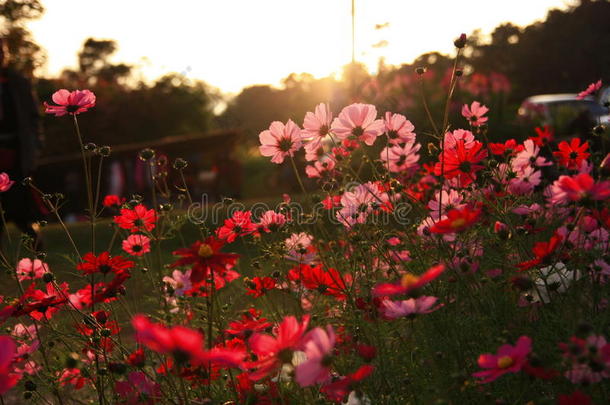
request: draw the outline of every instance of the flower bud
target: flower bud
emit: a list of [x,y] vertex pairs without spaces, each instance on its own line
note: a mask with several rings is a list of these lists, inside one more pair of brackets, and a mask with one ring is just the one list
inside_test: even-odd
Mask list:
[[188,162],[184,159],[182,158],[178,158],[174,161],[173,167],[177,170],[181,170],[187,167],[188,166]]
[[109,146],[102,146],[98,148],[98,152],[100,156],[105,157],[106,157],[110,156],[111,152],[111,147]]
[[55,278],[53,274],[53,273],[48,272],[43,274],[43,281],[46,283],[54,282]]
[[147,161],[155,157],[155,152],[153,149],[147,148],[145,149],[143,149],[139,154],[139,158],[143,161]]
[[465,33],[462,33],[459,38],[457,38],[454,42],[455,47],[459,49],[462,49],[466,45],[467,37]]
[[416,74],[420,75],[420,76],[426,73],[426,67],[417,67],[415,70]]

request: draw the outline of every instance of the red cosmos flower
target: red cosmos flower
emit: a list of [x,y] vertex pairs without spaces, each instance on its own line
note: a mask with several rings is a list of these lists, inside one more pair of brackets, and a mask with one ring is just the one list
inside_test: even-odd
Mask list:
[[[455,148],[447,149],[443,152],[435,166],[435,170],[434,175],[439,176],[444,175],[445,178],[450,179],[458,177],[461,186],[465,186],[473,182],[476,177],[476,172],[480,171],[484,167],[478,163],[487,156],[487,150],[482,149],[483,143],[474,140],[469,148],[465,147],[464,140],[457,140]],[[443,170],[443,161],[444,163],[444,173]]]
[[108,283],[101,282],[94,285],[93,292],[90,284],[77,292],[74,296],[70,296],[71,301],[77,306],[89,306],[95,303],[103,302],[106,303],[116,300],[118,295],[124,292],[124,282],[132,276],[128,270],[123,270],[116,273],[115,277]]
[[78,390],[84,387],[86,380],[81,373],[80,369],[74,368],[65,368],[59,375],[59,381],[60,385],[64,387],[70,385],[76,390]]
[[440,276],[444,272],[445,268],[444,264],[439,264],[430,268],[423,274],[420,277],[410,273],[405,274],[398,283],[381,283],[374,287],[372,294],[374,297],[385,296],[390,296],[400,294],[407,294],[426,285]]
[[374,370],[374,366],[370,365],[363,365],[355,372],[336,381],[327,384],[321,387],[321,391],[332,401],[341,402],[351,391],[355,389],[357,383],[361,382],[371,374]]
[[249,287],[246,293],[247,295],[251,295],[253,298],[257,298],[261,296],[266,294],[266,292],[275,288],[276,284],[275,280],[270,277],[255,277],[250,280],[247,283]]
[[178,249],[171,254],[182,257],[170,266],[172,268],[183,266],[189,267],[192,270],[191,275],[191,282],[195,284],[203,282],[210,277],[211,273],[215,273],[220,276],[222,276],[235,265],[239,256],[238,254],[221,252],[220,249],[224,246],[225,242],[210,235],[204,242],[197,241],[188,248]]
[[250,337],[252,333],[264,331],[273,325],[264,318],[260,318],[261,312],[254,308],[250,308],[242,315],[240,320],[229,322],[229,329],[224,330],[226,333],[246,338]]
[[12,365],[15,357],[17,348],[15,343],[11,337],[7,336],[0,336],[0,395],[4,394],[17,384],[17,382],[21,379],[21,375],[14,373]]
[[494,155],[503,155],[505,154],[514,155],[519,152],[521,152],[524,148],[524,146],[517,143],[515,139],[508,139],[504,144],[500,143],[489,143],[488,145],[490,152]]
[[578,390],[569,395],[559,395],[558,400],[558,405],[591,405],[592,403],[591,398],[582,392]]
[[488,383],[507,373],[514,373],[519,371],[526,365],[528,356],[531,351],[531,339],[527,336],[521,336],[518,340],[515,346],[506,344],[500,347],[496,355],[487,353],[479,356],[478,363],[480,367],[486,369],[479,372],[473,373],[473,376],[482,379],[479,383]]
[[559,150],[552,153],[559,160],[559,164],[572,170],[576,170],[580,167],[581,163],[589,157],[590,153],[584,152],[589,148],[588,142],[581,143],[580,138],[572,138],[570,142],[562,141],[558,146]]
[[443,234],[460,232],[472,226],[479,218],[481,213],[481,209],[470,209],[468,206],[460,209],[452,209],[447,214],[447,218],[435,223],[430,229],[431,233]]
[[558,234],[554,234],[548,242],[536,242],[532,250],[535,256],[535,258],[531,260],[517,264],[517,266],[521,272],[537,266],[541,264],[546,264],[546,262],[555,251],[562,240],[562,236]]
[[141,232],[151,232],[155,227],[155,223],[157,219],[157,216],[154,209],[147,209],[142,203],[131,209],[124,208],[120,210],[120,215],[114,217],[114,220],[121,228],[130,230],[132,233]]
[[120,196],[114,195],[106,195],[104,198],[103,202],[103,206],[108,208],[121,206],[120,205],[126,200],[123,198],[118,197]]
[[538,127],[535,128],[537,135],[536,137],[529,137],[529,139],[533,141],[537,146],[542,147],[546,145],[550,144],[554,136],[554,132],[552,128],[547,125],[542,128]]
[[135,367],[143,367],[145,363],[146,359],[144,350],[141,348],[139,348],[134,351],[130,353],[127,359],[127,363]]
[[52,96],[52,100],[58,105],[49,105],[48,103],[44,102],[45,109],[45,113],[51,114],[55,114],[56,117],[62,116],[67,114],[76,115],[86,111],[95,106],[96,96],[90,90],[77,90],[70,92],[65,89],[57,90]]
[[217,229],[217,236],[221,239],[225,240],[229,243],[231,243],[239,236],[244,236],[252,233],[256,231],[256,226],[251,219],[251,211],[235,211],[231,218],[225,220],[223,226]]
[[204,350],[204,338],[203,334],[195,330],[181,326],[174,326],[169,328],[159,324],[151,322],[148,318],[143,315],[136,315],[132,320],[132,324],[136,332],[136,340],[143,344],[153,351],[163,354],[172,355],[176,363],[183,364],[188,362],[192,365],[198,365],[210,362],[223,365],[230,367],[240,367],[246,353],[242,351],[214,348],[208,351]]
[[259,359],[248,364],[248,367],[254,369],[250,374],[250,379],[255,380],[259,380],[279,369],[283,363],[291,363],[294,351],[298,349],[303,335],[309,323],[310,315],[304,315],[300,324],[294,316],[286,316],[274,331],[274,336],[270,336],[265,334],[256,333],[249,338],[248,343],[251,350]]
[[96,311],[91,314],[92,318],[86,317],[83,323],[76,326],[80,333],[86,336],[90,336],[102,328],[109,330],[111,335],[116,335],[120,331],[120,327],[116,321],[109,321],[110,313],[106,311],[100,310],[101,311]]
[[77,269],[86,274],[94,274],[96,273],[107,274],[111,272],[116,274],[122,272],[127,271],[134,266],[134,262],[125,259],[121,256],[117,256],[111,257],[109,253],[106,251],[97,256],[90,252],[83,256],[83,262],[77,265]]
[[301,281],[306,289],[315,290],[324,295],[332,296],[339,300],[345,300],[346,283],[350,283],[352,278],[348,275],[341,275],[335,268],[323,269],[322,265],[312,266],[303,264],[298,267],[291,269],[288,274],[288,278],[293,281]]

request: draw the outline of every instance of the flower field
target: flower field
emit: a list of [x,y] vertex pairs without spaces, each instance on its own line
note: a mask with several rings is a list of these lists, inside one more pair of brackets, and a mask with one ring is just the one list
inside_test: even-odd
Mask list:
[[[113,148],[94,144],[77,118],[95,106],[96,96],[88,90],[59,90],[45,106],[47,113],[75,123],[74,141],[80,145],[87,188],[86,225],[65,226],[61,214],[63,195],[39,188],[34,177],[23,181],[41,197],[57,224],[50,225],[59,236],[46,246],[62,247],[62,255],[39,248],[33,239],[11,237],[2,247],[0,262],[5,271],[0,302],[0,403],[73,404],[516,404],[603,405],[610,399],[610,256],[610,157],[605,126],[595,125],[589,138],[555,138],[552,127],[541,127],[525,139],[488,140],[488,107],[473,99],[460,106],[461,119],[450,123],[449,108],[462,71],[457,68],[465,36],[455,41],[458,56],[450,78],[444,116],[435,117],[428,111],[432,133],[418,133],[418,124],[404,116],[359,102],[337,108],[321,102],[299,122],[273,122],[259,136],[259,151],[271,164],[290,166],[302,191],[297,195],[277,196],[278,204],[258,202],[247,205],[228,199],[213,207],[197,205],[182,175],[189,162],[179,158],[166,165],[151,148],[140,151],[139,158],[147,164],[151,196],[104,196],[99,193],[101,167]],[[18,180],[0,173],[0,196]],[[583,98],[600,90],[601,80],[579,94]],[[426,107],[426,94],[422,85],[419,103]]]

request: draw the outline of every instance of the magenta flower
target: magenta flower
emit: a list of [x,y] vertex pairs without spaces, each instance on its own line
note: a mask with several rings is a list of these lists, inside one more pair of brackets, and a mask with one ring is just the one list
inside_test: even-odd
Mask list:
[[12,338],[5,336],[0,336],[0,395],[2,395],[15,386],[22,376],[14,373],[12,365],[16,354],[16,345]]
[[602,82],[603,81],[599,80],[597,82],[593,83],[590,84],[585,90],[581,92],[577,95],[577,99],[581,100],[587,97],[587,96],[595,94],[602,86]]
[[9,190],[15,182],[11,180],[10,179],[8,174],[3,172],[4,173],[0,173],[0,192],[5,192]]
[[418,314],[423,314],[430,313],[439,309],[441,305],[435,305],[438,299],[437,297],[429,296],[422,296],[417,298],[412,298],[407,300],[397,301],[386,300],[382,301],[380,310],[383,316],[389,319],[397,319],[403,317],[413,317]]
[[307,360],[298,365],[295,370],[296,375],[295,378],[296,382],[302,387],[310,386],[319,383],[324,383],[330,379],[330,373],[329,366],[332,360],[332,354],[336,341],[336,337],[332,326],[327,325],[326,331],[319,327],[314,329],[307,333],[303,339],[303,349],[307,357]]
[[473,127],[477,127],[483,124],[488,121],[488,118],[483,116],[490,110],[487,107],[481,104],[477,101],[474,101],[469,108],[468,104],[463,105],[461,112],[462,116],[468,120]]
[[507,373],[515,373],[519,371],[526,365],[528,356],[531,351],[532,340],[527,336],[521,336],[517,341],[516,345],[512,346],[507,344],[501,346],[496,355],[486,353],[479,356],[478,361],[479,367],[486,369],[472,374],[473,376],[481,379],[480,383],[488,383]]
[[395,145],[396,144],[406,143],[410,141],[414,141],[416,136],[413,132],[415,128],[411,122],[404,116],[400,114],[393,114],[390,112],[386,112],[384,121],[385,127],[385,131],[388,137],[388,142]]
[[348,138],[359,140],[370,146],[374,143],[377,137],[383,133],[385,126],[383,120],[377,120],[377,111],[374,105],[356,103],[344,108],[341,112],[338,117],[333,120],[331,130],[340,140]]
[[96,100],[94,93],[88,90],[77,90],[70,92],[64,88],[55,92],[52,96],[52,100],[58,105],[50,105],[45,102],[44,104],[46,113],[51,114],[55,114],[56,117],[62,116],[67,114],[74,115],[82,113],[95,106]]
[[301,130],[291,119],[285,125],[278,121],[272,122],[269,129],[261,132],[259,138],[261,145],[259,149],[262,156],[271,157],[271,162],[278,164],[283,163],[284,159],[289,156],[292,157],[296,151],[300,149],[302,145],[301,136]]

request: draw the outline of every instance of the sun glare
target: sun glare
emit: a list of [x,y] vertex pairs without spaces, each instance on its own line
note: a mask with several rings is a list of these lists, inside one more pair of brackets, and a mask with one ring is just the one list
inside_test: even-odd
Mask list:
[[[48,64],[41,74],[56,74],[66,66],[76,66],[76,53],[88,37],[115,39],[120,47],[114,59],[138,67],[142,78],[153,79],[168,72],[177,72],[193,78],[202,79],[226,92],[237,92],[244,86],[260,83],[277,84],[291,72],[307,72],[320,77],[339,72],[351,59],[351,0],[266,0],[254,2],[245,0],[226,0],[222,2],[183,0],[170,3],[144,0],[109,0],[102,2],[94,0],[82,0],[77,2],[44,2],[47,11],[41,20],[29,23],[36,39],[48,51]],[[451,52],[453,38],[463,32],[468,33],[477,28],[488,34],[499,23],[510,21],[516,24],[526,24],[544,17],[550,7],[566,7],[567,1],[553,0],[498,2],[476,0],[455,2],[442,0],[423,2],[391,0],[366,1],[356,0],[356,58],[374,72],[381,57],[389,64],[408,62],[426,51]]]

